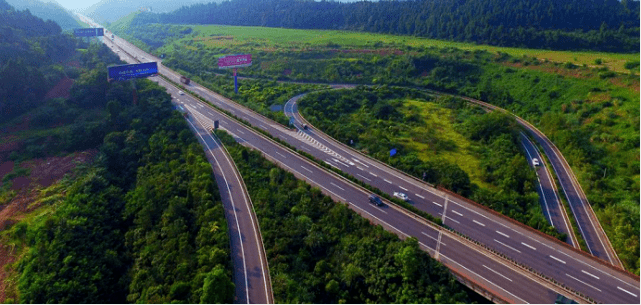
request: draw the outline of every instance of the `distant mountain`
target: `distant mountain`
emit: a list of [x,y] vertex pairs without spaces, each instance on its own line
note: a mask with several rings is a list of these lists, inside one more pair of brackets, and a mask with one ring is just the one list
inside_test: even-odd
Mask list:
[[181,7],[200,3],[219,2],[223,0],[101,0],[101,1],[82,11],[82,13],[100,23],[105,22],[112,22],[133,12],[138,10],[162,13],[173,11]]
[[67,30],[80,27],[80,24],[74,19],[70,13],[57,3],[54,1],[47,2],[38,0],[6,0],[8,4],[12,6],[17,10],[23,10],[28,9],[31,13],[31,14],[44,20],[51,20],[57,23],[63,30]]

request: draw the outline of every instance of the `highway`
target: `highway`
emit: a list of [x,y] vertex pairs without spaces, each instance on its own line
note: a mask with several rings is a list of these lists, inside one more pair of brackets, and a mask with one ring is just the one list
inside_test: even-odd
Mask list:
[[[218,106],[306,152],[388,193],[401,190],[408,194],[416,207],[442,218],[446,225],[555,280],[591,297],[601,303],[639,303],[639,278],[602,263],[587,255],[583,255],[562,243],[551,240],[517,223],[442,191],[434,189],[423,183],[398,171],[360,154],[316,131],[289,130],[255,113],[196,84],[192,84],[189,88],[214,105]],[[436,237],[425,231],[425,224],[395,219],[388,210],[384,213],[373,211],[368,213],[379,213],[377,217],[386,223],[388,230],[419,238],[423,247],[435,249],[427,244]],[[527,296],[532,286],[525,286],[509,281],[502,289],[519,296],[520,300],[509,296],[505,298],[518,303],[524,302],[551,303],[552,299],[541,300],[540,296],[549,295],[540,291],[531,299]],[[327,191],[339,180],[318,180],[319,172],[302,164],[298,171],[290,168],[293,172],[305,177]],[[229,128],[220,123],[248,145],[251,141],[243,133],[249,131],[240,125]],[[133,46],[123,43],[122,47],[132,54],[147,56]],[[276,159],[281,156],[258,144],[251,145]],[[497,275],[490,270],[478,265],[465,267],[487,269],[482,274],[485,279]],[[216,113],[210,109],[202,109],[202,114],[215,117]],[[454,251],[443,260],[460,259]],[[176,73],[162,73],[177,82]],[[482,264],[496,272],[492,265]],[[370,207],[363,196],[364,206]],[[356,205],[356,199],[348,199]],[[344,194],[343,199],[352,197]],[[291,167],[290,160],[285,163]],[[503,275],[514,280],[499,271]]]
[[[210,122],[203,124],[189,116],[185,119],[202,146],[213,171],[220,193],[229,229],[231,255],[235,288],[235,303],[274,304],[268,265],[258,222],[252,207],[252,203],[242,178],[236,168],[235,164],[222,145],[209,131],[212,127]],[[151,80],[166,88],[168,93],[172,96],[172,102],[182,113],[190,113],[195,111],[190,105],[200,106],[191,96],[179,94],[179,89],[159,77],[152,77]],[[119,57],[123,60],[132,63],[137,61],[133,58],[129,57],[127,53],[118,52]]]
[[[585,194],[567,161],[557,147],[540,131],[533,125],[516,115],[512,114],[520,125],[524,127],[533,138],[542,148],[545,154],[548,158],[555,172],[573,214],[575,218],[581,234],[586,242],[589,252],[593,255],[620,268],[624,268],[590,205]],[[462,99],[482,106],[489,109],[510,113],[504,109],[475,99],[461,96],[456,96]]]
[[[552,226],[556,228],[559,232],[567,234],[567,238],[566,242],[575,248],[580,249],[577,239],[572,228],[567,214],[559,198],[555,183],[546,163],[535,146],[525,134],[521,133],[521,142],[526,152],[527,159],[529,164],[536,172],[539,185],[537,189],[542,206],[543,213]],[[532,160],[535,158],[539,160],[541,166],[534,166]]]

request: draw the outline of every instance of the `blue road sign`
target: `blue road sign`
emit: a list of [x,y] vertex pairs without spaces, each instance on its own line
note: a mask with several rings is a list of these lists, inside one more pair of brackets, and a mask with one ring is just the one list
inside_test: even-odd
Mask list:
[[397,152],[396,148],[394,148],[390,150],[390,157],[395,155]]
[[80,29],[74,29],[74,33],[76,37],[85,37],[100,36],[104,36],[104,29],[102,28],[82,28]]
[[123,65],[108,67],[108,76],[110,80],[126,80],[136,78],[145,78],[153,75],[158,74],[158,67],[156,62],[146,62],[148,63],[133,64]]

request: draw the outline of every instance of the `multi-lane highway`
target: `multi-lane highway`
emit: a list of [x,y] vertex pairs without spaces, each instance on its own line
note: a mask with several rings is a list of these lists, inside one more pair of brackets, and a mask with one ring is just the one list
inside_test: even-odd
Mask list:
[[[286,129],[263,117],[196,84],[188,87],[214,105],[220,107],[281,139],[350,174],[386,192],[402,191],[411,196],[416,207],[441,217],[445,224],[464,234],[553,279],[600,302],[615,303],[639,303],[639,281],[635,277],[574,251],[565,245],[546,238],[520,225],[463,200],[449,196],[444,192],[434,189],[411,177],[358,153],[314,130],[304,131],[293,131]],[[442,249],[443,245],[433,244],[435,236],[425,231],[425,224],[394,218],[391,207],[388,211],[375,209],[368,213],[375,216],[391,231],[404,235],[417,237],[425,248]],[[489,265],[482,263],[484,271],[473,271],[486,279],[498,273],[510,279],[496,290],[510,292],[505,297],[514,302],[552,302],[550,298],[541,301],[540,296],[549,294],[537,293],[538,297],[527,298],[522,285],[514,283],[512,278]],[[305,177],[327,191],[340,192],[332,184],[340,185],[337,178],[317,179],[321,172],[304,165],[297,169],[292,168],[288,159],[285,164],[294,172]],[[251,143],[243,133],[251,132],[240,125],[229,128],[220,123],[247,144]],[[352,191],[340,197],[356,205],[362,200],[365,207],[376,208],[365,203],[367,197],[348,199],[354,188],[341,188]],[[275,159],[281,156],[258,144],[250,145]],[[150,56],[123,42],[121,46],[137,56]],[[201,114],[216,117],[216,113],[211,109],[202,108]],[[462,259],[455,256],[462,251],[453,251],[444,259]],[[167,72],[167,77],[177,82],[177,74]],[[479,264],[465,268],[477,268]]]
[[[253,210],[251,200],[246,190],[245,185],[232,160],[220,142],[210,133],[212,121],[203,122],[196,120],[191,116],[187,116],[187,122],[201,144],[211,165],[219,188],[229,230],[231,254],[235,287],[235,303],[273,304],[274,303],[268,266],[259,226]],[[172,103],[183,113],[196,112],[191,106],[202,108],[202,104],[197,103],[192,96],[179,94],[180,90],[158,76],[151,79],[167,89],[168,93],[172,96]],[[126,52],[117,52],[121,59],[133,63],[137,62],[135,58],[130,57]]]
[[[555,183],[545,161],[544,160],[536,147],[525,134],[521,133],[521,142],[526,152],[528,162],[536,171],[539,184],[537,190],[539,194],[543,212],[546,218],[554,228],[555,227],[559,232],[567,234],[567,238],[566,242],[576,248],[580,249],[578,242],[573,230],[570,225],[570,221],[566,212],[559,198]],[[533,159],[538,159],[540,166],[533,165]]]
[[[580,233],[586,242],[589,252],[593,255],[608,262],[613,265],[623,269],[622,264],[590,205],[585,194],[567,161],[556,146],[540,131],[534,126],[520,117],[513,115],[520,125],[524,127],[537,143],[542,147],[545,154],[548,158],[555,172],[579,228]],[[488,103],[467,97],[457,96],[465,100],[482,106],[488,109],[502,111],[508,113],[506,110]]]

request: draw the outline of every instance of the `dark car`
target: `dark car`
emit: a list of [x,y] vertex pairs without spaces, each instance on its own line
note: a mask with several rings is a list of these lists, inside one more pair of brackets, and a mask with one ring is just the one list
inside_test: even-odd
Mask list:
[[378,206],[382,206],[383,204],[382,200],[377,196],[373,194],[372,193],[369,197],[370,204],[371,203],[376,204]]

